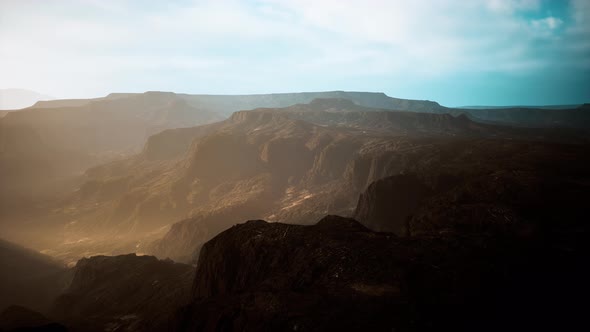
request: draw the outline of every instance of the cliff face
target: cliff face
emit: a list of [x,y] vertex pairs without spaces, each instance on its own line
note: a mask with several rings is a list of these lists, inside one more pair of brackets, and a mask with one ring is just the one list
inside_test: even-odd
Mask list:
[[391,232],[398,235],[406,235],[409,231],[409,219],[417,208],[423,203],[423,201],[431,196],[433,190],[427,186],[413,174],[409,175],[404,174],[393,176],[378,180],[369,185],[366,191],[360,195],[359,200],[354,215],[355,218],[362,221],[364,225],[376,231],[380,231]]
[[[325,263],[325,276],[338,275],[338,281],[347,279],[349,271],[330,271],[331,265],[339,260],[356,259],[356,255],[346,251],[343,245],[347,241],[355,241],[355,237],[366,237],[370,231],[354,220],[336,216],[327,216],[314,226],[305,227],[294,225],[267,222],[260,220],[254,220],[232,227],[229,231],[225,231],[204,245],[201,251],[192,296],[197,299],[249,291],[259,286],[279,289],[304,288],[313,287],[312,282],[319,284],[328,283],[328,279],[313,280],[314,268],[321,262]],[[302,239],[301,243],[290,242],[294,238]],[[367,279],[371,279],[371,275],[366,275]],[[214,259],[220,256],[224,259]],[[272,281],[267,279],[272,275]],[[339,236],[332,234],[337,232]],[[243,254],[243,260],[239,257]]]
[[80,260],[74,269],[74,276],[70,287],[57,299],[51,315],[75,330],[96,331],[121,329],[127,331],[159,331],[167,329],[169,315],[188,300],[188,294],[194,274],[193,267],[168,261],[161,261],[151,256],[138,256],[132,254],[119,256],[97,256]]
[[[523,236],[517,233],[490,233],[482,232],[452,236],[445,235],[399,238],[389,233],[374,233],[354,220],[335,216],[327,216],[312,226],[292,225],[253,220],[226,230],[204,245],[200,255],[193,286],[191,303],[180,311],[176,318],[179,331],[248,330],[273,331],[322,331],[326,330],[383,331],[399,330],[416,331],[435,329],[469,331],[476,327],[487,332],[499,329],[516,330],[524,328],[571,328],[580,323],[583,316],[576,301],[584,298],[588,291],[583,264],[587,245],[580,241],[582,234],[568,233],[569,246],[561,248],[563,237]],[[545,291],[540,293],[537,288],[542,285]],[[575,221],[579,227],[583,224],[580,219]],[[572,228],[562,227],[566,232]]]
[[372,183],[360,197],[354,216],[369,228],[394,232],[399,235],[435,234],[449,232],[480,232],[506,230],[528,233],[581,219],[590,212],[584,201],[590,191],[588,184],[590,174],[584,165],[590,165],[587,146],[549,144],[539,144],[528,142],[510,142],[476,141],[468,144],[461,142],[444,146],[439,144],[436,155],[423,154],[423,161],[436,157],[430,162],[417,162],[403,174],[385,178]]
[[[397,251],[388,245],[388,241],[396,241],[390,236],[373,233],[354,220],[335,216],[328,216],[313,226],[288,225],[257,220],[238,225],[225,231],[206,244],[201,251],[192,294],[193,303],[183,311],[179,319],[181,330],[213,330],[217,328],[224,330],[315,330],[379,328],[393,320],[400,314],[395,312],[395,305],[388,310],[385,306],[401,295],[401,285],[395,276],[402,272],[396,261],[406,254],[405,250]],[[390,255],[391,261],[375,269],[376,251],[381,250],[383,255]],[[384,322],[373,318],[387,312],[394,314]]]

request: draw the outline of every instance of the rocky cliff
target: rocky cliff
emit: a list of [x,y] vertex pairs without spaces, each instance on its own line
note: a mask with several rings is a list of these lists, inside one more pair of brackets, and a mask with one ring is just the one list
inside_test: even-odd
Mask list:
[[168,261],[162,261],[150,256],[138,256],[131,254],[118,256],[97,256],[80,260],[74,269],[74,275],[71,285],[56,301],[51,315],[74,331],[114,331],[118,330],[133,331],[163,331],[169,328],[169,315],[187,301],[194,274],[193,267]]
[[590,191],[588,184],[590,174],[584,165],[590,165],[587,145],[540,144],[529,142],[497,142],[486,140],[439,145],[436,155],[423,154],[423,159],[436,158],[434,162],[422,163],[418,162],[404,174],[385,178],[372,183],[360,197],[354,216],[364,224],[375,230],[394,232],[399,235],[416,234],[432,234],[461,231],[481,232],[495,230],[519,229],[523,232],[530,232],[541,227],[550,227],[581,219],[590,212],[583,202]]
[[[223,331],[246,330],[271,331],[323,331],[327,330],[374,331],[474,330],[494,331],[500,328],[505,330],[571,328],[581,323],[583,315],[577,302],[588,294],[584,258],[588,247],[582,240],[582,230],[568,234],[569,245],[561,247],[563,238],[526,236],[516,233],[475,233],[459,236],[397,237],[390,233],[375,233],[354,220],[335,216],[328,216],[311,226],[290,225],[256,220],[237,225],[223,232],[204,245],[201,252],[193,286],[191,303],[179,312],[176,318],[179,331]],[[572,231],[570,227],[562,227],[562,231]],[[581,227],[583,222],[577,219],[576,224]]]

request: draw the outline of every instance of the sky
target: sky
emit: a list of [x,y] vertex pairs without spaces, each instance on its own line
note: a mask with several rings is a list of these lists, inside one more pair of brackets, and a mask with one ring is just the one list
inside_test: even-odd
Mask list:
[[172,91],[181,93],[238,94],[335,90],[383,92],[394,97],[437,101],[446,106],[485,105],[529,105],[574,104],[590,102],[590,0],[584,0],[362,0],[357,1],[337,0],[180,1],[74,0],[0,0],[0,88],[24,88],[60,98],[81,98],[102,96],[112,92]]

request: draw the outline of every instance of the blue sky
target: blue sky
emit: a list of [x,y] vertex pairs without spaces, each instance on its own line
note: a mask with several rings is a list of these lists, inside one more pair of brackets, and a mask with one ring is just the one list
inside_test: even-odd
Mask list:
[[380,1],[376,0],[352,1],[341,0],[177,1],[74,0],[68,1],[0,0],[0,88],[25,88],[62,98],[102,96],[110,92],[139,92],[155,90],[195,93],[236,94],[336,90],[382,91],[393,97],[435,100],[446,106],[476,105],[563,104],[590,102],[590,0],[469,0]]

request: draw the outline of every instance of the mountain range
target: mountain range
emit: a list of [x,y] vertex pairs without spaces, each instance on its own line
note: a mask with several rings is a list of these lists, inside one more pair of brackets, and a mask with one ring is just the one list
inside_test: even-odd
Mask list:
[[1,242],[3,296],[0,329],[32,327],[77,331],[388,330],[416,331],[436,329],[479,330],[538,328],[571,328],[579,322],[579,309],[571,302],[587,294],[585,266],[590,173],[588,104],[569,109],[451,109],[430,101],[402,100],[378,93],[334,92],[231,96],[175,94],[171,93],[115,94],[93,99],[41,101],[26,109],[12,111],[0,119],[0,227],[3,237],[44,253]]

